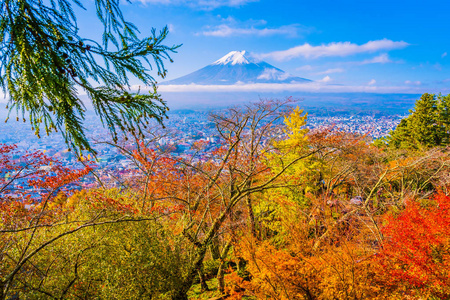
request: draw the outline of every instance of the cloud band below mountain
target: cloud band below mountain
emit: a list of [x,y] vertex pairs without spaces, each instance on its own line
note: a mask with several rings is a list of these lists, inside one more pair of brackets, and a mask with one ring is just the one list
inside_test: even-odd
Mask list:
[[[326,93],[357,92],[380,93],[405,93],[412,94],[430,92],[430,91],[418,86],[405,85],[393,86],[382,86],[376,85],[376,81],[372,80],[366,85],[337,85],[327,84],[331,79],[307,83],[256,83],[245,84],[223,85],[199,85],[195,84],[183,85],[163,85],[159,86],[158,91],[163,93],[166,92],[236,92],[303,92]],[[448,93],[450,89],[440,89],[441,92]]]

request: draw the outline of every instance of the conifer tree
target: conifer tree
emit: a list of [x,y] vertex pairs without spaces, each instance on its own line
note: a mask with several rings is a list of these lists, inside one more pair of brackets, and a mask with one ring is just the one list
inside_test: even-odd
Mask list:
[[[84,149],[94,152],[86,137],[83,125],[86,108],[77,91],[84,91],[92,103],[94,110],[116,140],[118,132],[129,132],[137,136],[142,134],[141,129],[149,119],[154,118],[160,123],[166,115],[167,106],[156,90],[156,80],[148,73],[153,66],[162,78],[167,74],[162,60],[167,59],[173,62],[168,53],[173,52],[180,46],[167,46],[162,44],[168,33],[167,26],[158,33],[153,28],[149,37],[138,38],[139,31],[133,24],[125,20],[119,6],[120,0],[94,0],[98,18],[103,25],[104,29],[101,43],[80,37],[74,7],[84,8],[80,0],[0,0],[0,85],[9,100],[8,107],[10,116],[13,109],[17,114],[17,120],[29,121],[38,138],[42,129],[48,134],[53,131],[60,131],[69,147],[79,152]],[[130,77],[136,77],[142,84],[152,86],[152,91],[148,94],[134,93],[130,90]]]
[[424,148],[428,148],[436,146],[444,146],[449,144],[450,124],[450,95],[444,96],[425,93],[416,101],[414,109],[410,111],[410,115],[406,118],[402,120],[395,130],[392,131],[388,139],[389,144],[397,148],[411,148],[415,149]]
[[449,145],[450,143],[450,95],[444,96],[439,94],[438,99],[437,108],[438,112],[438,116],[437,123],[442,129],[440,132],[442,136],[441,137],[441,143],[444,145]]

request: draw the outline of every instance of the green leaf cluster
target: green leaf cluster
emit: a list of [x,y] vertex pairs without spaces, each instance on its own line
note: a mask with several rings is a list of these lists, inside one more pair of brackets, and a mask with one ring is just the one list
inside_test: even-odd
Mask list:
[[115,189],[100,191],[82,191],[63,201],[62,208],[65,213],[59,216],[62,220],[54,225],[43,226],[34,231],[26,230],[13,234],[10,238],[0,235],[1,240],[6,242],[8,259],[3,258],[4,262],[0,268],[0,277],[16,266],[12,263],[19,259],[26,247],[33,249],[66,232],[94,218],[100,225],[88,227],[63,237],[49,244],[33,256],[18,274],[6,297],[17,297],[21,299],[171,299],[173,294],[181,284],[191,263],[191,253],[188,242],[180,235],[175,235],[163,217],[159,218],[137,214],[125,214],[113,207],[96,207],[95,194],[113,199],[116,205],[126,206],[133,201],[131,194],[121,194]]
[[[168,33],[167,26],[158,33],[153,28],[149,37],[138,38],[139,31],[133,24],[125,20],[119,7],[120,0],[95,0],[97,15],[104,28],[102,44],[79,36],[74,6],[84,8],[79,0],[1,0],[0,5],[0,86],[9,98],[8,108],[17,112],[17,121],[20,117],[25,123],[28,118],[35,133],[39,138],[42,129],[48,134],[53,131],[60,131],[69,147],[79,153],[83,150],[94,152],[87,140],[83,124],[86,108],[80,97],[80,91],[86,93],[102,122],[116,139],[119,132],[127,132],[137,136],[142,134],[141,130],[152,117],[161,123],[168,109],[165,103],[156,91],[156,80],[148,73],[155,65],[159,76],[164,78],[167,71],[164,66],[164,59],[172,60],[168,54],[178,49],[179,45],[169,47],[162,44]],[[130,92],[130,78],[136,78],[145,85],[154,87],[149,94],[134,93]]]
[[396,148],[417,149],[425,149],[437,146],[447,146],[450,142],[450,95],[444,96],[425,93],[416,101],[414,109],[410,110],[410,115],[402,120],[398,126],[392,131],[387,139],[389,145]]

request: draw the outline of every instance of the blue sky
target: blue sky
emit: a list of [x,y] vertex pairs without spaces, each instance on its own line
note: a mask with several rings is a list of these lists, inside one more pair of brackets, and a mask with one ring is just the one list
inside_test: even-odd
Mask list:
[[[370,1],[335,1],[216,0],[134,0],[132,4],[123,4],[124,17],[138,26],[143,34],[148,34],[153,26],[158,30],[167,24],[170,30],[167,44],[184,44],[172,57],[175,62],[167,65],[169,79],[180,77],[205,66],[234,50],[246,50],[259,56],[269,63],[297,76],[308,78],[320,83],[345,87],[341,91],[408,92],[414,93],[429,92],[450,93],[450,23],[447,16],[450,11],[450,1],[445,0],[411,1],[386,0]],[[91,13],[92,8],[87,4],[88,13],[83,13],[78,20],[81,32],[96,39],[100,37],[100,26]]]

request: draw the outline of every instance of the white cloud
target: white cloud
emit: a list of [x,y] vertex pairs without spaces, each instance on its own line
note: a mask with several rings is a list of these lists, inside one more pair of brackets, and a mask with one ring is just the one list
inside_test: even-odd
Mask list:
[[322,57],[341,57],[364,53],[370,53],[384,50],[384,51],[404,48],[408,46],[409,44],[403,41],[394,41],[386,39],[371,41],[364,44],[359,45],[349,42],[335,42],[318,46],[313,46],[308,43],[282,51],[277,51],[264,54],[260,54],[261,58],[271,58],[280,61],[286,61],[297,57],[312,58],[312,59]]
[[334,68],[330,69],[327,69],[327,70],[316,73],[318,75],[328,74],[339,73],[345,72],[345,70],[341,68]]
[[404,82],[406,85],[409,85],[419,86],[423,83],[420,81],[413,81],[407,80]]
[[443,58],[447,56],[447,52],[445,52],[440,56]]
[[392,61],[391,59],[390,61],[388,54],[384,53],[378,56],[371,58],[373,59],[368,59],[358,63],[361,65],[369,64],[382,63],[380,64],[391,63]]
[[144,4],[152,4],[175,5],[184,5],[196,8],[211,10],[220,7],[237,7],[245,5],[252,2],[257,2],[260,0],[137,0]]
[[309,71],[313,70],[313,67],[310,65],[306,65],[299,67],[294,70],[301,71]]
[[174,25],[169,23],[167,26],[168,26],[168,29],[170,33],[174,33],[175,31],[175,26]]
[[275,69],[268,69],[266,68],[263,72],[263,73],[258,76],[257,79],[261,79],[270,80],[274,79],[277,80],[284,80],[290,77],[291,76],[289,73],[281,72]]
[[319,82],[326,83],[332,81],[331,77],[327,75],[328,76],[326,76],[322,79],[317,82]]
[[198,35],[210,36],[219,37],[242,36],[247,35],[266,36],[277,35],[283,35],[293,37],[297,36],[300,29],[300,25],[296,24],[288,25],[275,28],[258,28],[253,26],[249,27],[241,27],[231,26],[227,24],[222,24],[211,28],[213,29],[208,29],[197,34]]
[[368,85],[372,85],[376,84],[376,80],[374,79],[373,79],[369,81],[368,84]]
[[439,71],[442,71],[442,65],[438,63],[437,63],[433,65],[433,68]]

